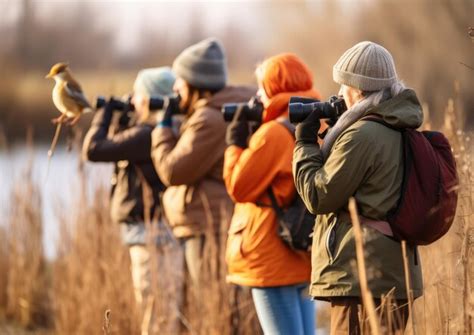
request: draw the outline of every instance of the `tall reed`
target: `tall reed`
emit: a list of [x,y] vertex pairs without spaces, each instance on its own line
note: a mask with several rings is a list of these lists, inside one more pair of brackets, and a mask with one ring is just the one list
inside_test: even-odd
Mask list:
[[129,259],[127,250],[121,244],[118,232],[118,227],[110,223],[108,208],[108,201],[109,191],[104,189],[98,189],[94,194],[91,202],[83,195],[76,205],[77,213],[61,213],[62,224],[57,258],[54,263],[53,272],[53,294],[54,300],[53,311],[56,331],[60,334],[95,334],[100,332],[104,322],[104,313],[110,309],[109,322],[107,328],[110,334],[138,334],[139,329],[131,280]]
[[447,103],[442,131],[450,140],[456,160],[460,180],[458,205],[455,220],[450,230],[443,238],[429,246],[419,248],[421,257],[424,280],[424,295],[415,301],[414,308],[418,332],[422,334],[449,333],[470,334],[473,326],[474,298],[473,292],[474,268],[472,261],[474,254],[474,176],[471,171],[473,166],[472,133],[467,133],[462,130],[462,126],[459,122],[461,112],[458,107],[458,96]]
[[1,261],[8,270],[6,278],[6,311],[7,316],[27,328],[42,326],[48,326],[51,319],[49,300],[47,264],[43,252],[43,227],[41,205],[42,200],[39,187],[33,180],[32,173],[34,165],[30,162],[21,177],[15,184],[10,200],[11,204],[8,222],[7,244],[3,246],[2,254],[7,258]]

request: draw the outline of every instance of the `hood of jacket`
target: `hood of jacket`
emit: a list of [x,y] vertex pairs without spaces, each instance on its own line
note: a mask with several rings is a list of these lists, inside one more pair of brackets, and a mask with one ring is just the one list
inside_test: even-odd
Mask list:
[[374,114],[382,117],[385,122],[397,128],[410,128],[415,129],[421,126],[423,119],[423,114],[421,105],[414,91],[410,89],[406,89],[398,95],[385,101],[374,107],[367,110],[364,116],[371,114]]

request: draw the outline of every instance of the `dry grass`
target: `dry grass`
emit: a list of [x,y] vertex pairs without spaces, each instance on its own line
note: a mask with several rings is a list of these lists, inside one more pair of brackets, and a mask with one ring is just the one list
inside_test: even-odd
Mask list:
[[[109,190],[97,189],[89,200],[83,172],[79,166],[78,174],[83,183],[72,211],[58,210],[61,226],[56,260],[47,265],[43,256],[41,210],[41,199],[39,189],[31,178],[31,173],[26,173],[12,195],[12,208],[9,217],[8,235],[3,241],[8,240],[8,249],[4,243],[0,244],[0,311],[7,310],[2,315],[25,329],[38,329],[47,327],[46,333],[69,334],[95,334],[101,331],[105,334],[139,334],[144,323],[150,334],[259,334],[260,330],[249,292],[225,283],[226,270],[222,250],[226,233],[226,225],[219,234],[212,231],[207,232],[201,280],[197,288],[193,286],[183,272],[183,257],[180,246],[174,240],[159,247],[149,246],[154,260],[152,270],[154,288],[149,312],[153,315],[149,323],[137,310],[133,293],[128,249],[121,244],[118,226],[111,223],[109,216]],[[170,233],[161,231],[150,231],[155,234]],[[49,272],[47,277],[46,264]]]
[[43,230],[41,214],[41,199],[38,187],[32,180],[32,167],[31,163],[20,180],[16,183],[12,193],[12,204],[10,212],[5,246],[8,250],[3,250],[3,255],[7,257],[2,261],[8,270],[5,283],[6,293],[6,315],[10,318],[15,319],[22,327],[29,328],[49,325],[51,318],[49,306],[49,299],[47,265],[43,255]]
[[354,198],[349,199],[349,209],[353,226],[354,235],[356,247],[356,253],[359,278],[363,304],[367,313],[371,331],[375,335],[380,335],[381,333],[380,324],[377,316],[373,297],[368,286],[367,275],[365,263],[362,228],[359,219],[356,203]]
[[[17,182],[11,195],[12,205],[8,214],[6,230],[0,229],[0,317],[13,321],[24,328],[36,329],[47,327],[47,333],[69,334],[138,334],[143,320],[135,308],[128,252],[121,244],[117,226],[111,224],[109,216],[108,190],[96,189],[90,199],[84,183],[80,193],[76,195],[74,210],[60,210],[58,214],[62,221],[57,259],[48,264],[43,257],[41,210],[41,203],[50,199],[41,199],[39,187],[32,178],[32,165],[27,163],[25,172]],[[439,241],[427,247],[420,247],[423,268],[425,292],[423,297],[415,300],[416,334],[472,333],[474,305],[473,289],[474,273],[473,259],[474,253],[474,195],[472,167],[471,135],[464,133],[458,120],[462,120],[458,106],[460,98],[448,100],[442,131],[449,137],[457,160],[460,179],[460,197],[456,219],[450,232]],[[260,330],[249,292],[224,283],[226,270],[222,249],[226,235],[226,228],[224,224],[220,232],[208,231],[204,254],[204,261],[200,287],[194,287],[182,272],[183,264],[180,248],[176,243],[167,243],[160,248],[150,247],[156,261],[153,266],[154,289],[151,313],[157,316],[156,321],[149,324],[150,333],[173,334],[178,332],[193,334],[260,334]],[[386,317],[396,322],[396,316],[390,308],[392,296],[388,293],[379,309],[380,317]],[[82,182],[87,178],[79,167],[78,174]],[[409,322],[407,333],[414,332]],[[106,321],[103,313],[110,310]],[[430,127],[430,120],[426,120],[426,126]],[[155,231],[157,235],[164,231]]]
[[443,132],[449,137],[457,162],[460,181],[459,198],[456,219],[451,229],[446,236],[432,245],[420,248],[420,252],[423,266],[424,284],[425,289],[424,296],[415,302],[415,310],[418,332],[422,334],[449,333],[470,334],[473,326],[472,320],[474,309],[473,283],[474,279],[474,267],[472,261],[474,254],[474,194],[472,168],[473,159],[472,155],[471,134],[464,133],[459,127],[455,100],[449,100],[445,113],[445,120]]
[[98,333],[102,327],[105,311],[110,310],[110,323],[108,327],[110,334],[137,334],[139,329],[129,268],[128,252],[121,244],[116,225],[111,225],[108,213],[108,190],[100,189],[95,192],[91,203],[84,197],[78,205],[78,214],[70,216],[63,212],[63,223],[58,251],[58,256],[53,265],[53,313],[56,331],[60,334],[87,334]]

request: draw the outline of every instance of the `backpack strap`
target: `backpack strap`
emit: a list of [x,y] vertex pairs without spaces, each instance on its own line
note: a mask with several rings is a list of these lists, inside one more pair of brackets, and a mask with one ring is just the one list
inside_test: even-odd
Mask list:
[[284,215],[285,215],[283,210],[278,204],[274,193],[271,186],[270,185],[267,191],[269,195],[272,204],[272,208],[273,208],[276,214],[278,219],[277,222],[282,232],[282,236],[285,236],[286,239],[291,241],[293,240],[290,229],[285,225],[284,220]]
[[294,125],[290,122],[288,118],[284,117],[280,117],[276,119],[276,121],[287,129],[294,138],[295,136],[295,131],[296,129]]
[[272,188],[270,185],[267,190],[267,192],[271,201],[272,207],[275,211],[279,219],[283,218],[284,214],[283,209],[279,206]]
[[[407,182],[408,168],[409,164],[406,163],[410,161],[410,156],[408,155],[407,144],[407,140],[405,135],[405,131],[403,128],[399,128],[395,127],[384,121],[382,117],[378,115],[374,114],[370,114],[360,119],[360,120],[375,122],[395,131],[401,133],[402,137],[403,163],[403,172],[401,190],[400,192],[401,194],[394,207],[387,212],[387,218],[394,216],[398,211],[407,187]],[[417,263],[416,249],[415,251],[415,265]],[[390,227],[393,234],[393,227],[389,224]],[[388,224],[391,220],[387,220]]]
[[[281,218],[285,215],[281,207],[279,206],[273,191],[271,185],[267,188],[267,192],[270,198],[272,205],[273,208],[277,214],[278,217]],[[293,137],[295,137],[295,131],[296,129],[294,125],[290,122],[288,118],[284,117],[280,117],[274,120],[283,126],[284,126]]]
[[[273,208],[279,220],[278,219],[278,224],[288,237],[292,237],[288,229],[282,222],[284,217],[284,213],[283,209],[279,206],[275,195],[272,188],[271,183],[267,190],[267,192],[271,201],[272,208]],[[289,122],[288,118],[282,117],[280,117],[276,119],[278,123],[285,127],[292,136],[295,137],[295,131],[296,129],[294,125]]]
[[[271,201],[272,208],[274,209],[277,215],[280,219],[283,218],[284,214],[283,209],[279,206],[272,188],[270,183],[270,186],[268,187],[267,192]],[[275,121],[284,126],[293,137],[295,136],[295,126],[289,122],[288,118],[282,117],[278,117]]]

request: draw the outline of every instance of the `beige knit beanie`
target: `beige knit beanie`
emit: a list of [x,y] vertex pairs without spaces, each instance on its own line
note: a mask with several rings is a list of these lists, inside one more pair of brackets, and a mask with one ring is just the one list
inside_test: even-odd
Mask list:
[[383,47],[375,43],[369,41],[365,41],[357,44],[344,53],[333,67],[333,80],[338,83],[353,87],[363,91],[377,91],[389,87],[398,81],[395,67],[393,59],[390,53]]

